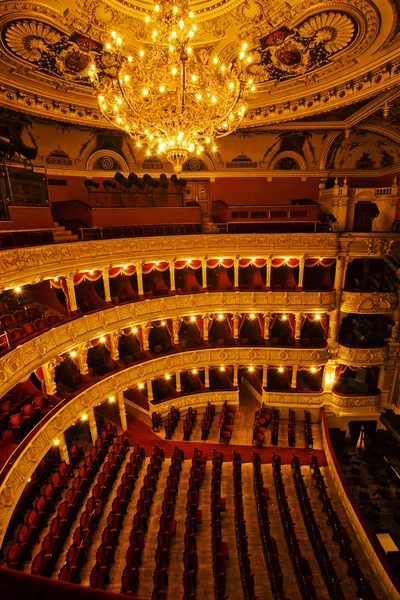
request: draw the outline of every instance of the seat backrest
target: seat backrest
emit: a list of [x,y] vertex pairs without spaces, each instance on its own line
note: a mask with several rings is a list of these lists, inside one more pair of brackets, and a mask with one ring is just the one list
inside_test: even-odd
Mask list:
[[16,536],[16,540],[21,544],[26,542],[29,538],[30,534],[29,530],[26,524],[23,524],[19,529]]
[[29,528],[35,525],[39,517],[38,513],[35,509],[31,509],[28,513],[26,517],[25,521]]

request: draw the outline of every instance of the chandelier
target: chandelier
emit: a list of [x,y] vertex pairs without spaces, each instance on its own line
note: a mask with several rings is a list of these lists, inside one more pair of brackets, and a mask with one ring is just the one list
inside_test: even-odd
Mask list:
[[116,32],[112,32],[110,42],[106,44],[96,63],[91,65],[89,72],[91,81],[96,90],[99,106],[104,117],[114,126],[124,131],[135,140],[137,147],[145,146],[147,156],[164,153],[176,173],[180,173],[188,155],[216,151],[215,140],[234,132],[240,124],[246,112],[245,98],[250,90],[254,90],[253,81],[246,76],[246,67],[252,60],[246,53],[247,43],[240,43],[238,55],[230,64],[222,65],[217,57],[210,61],[208,52],[200,47],[192,47],[197,30],[194,13],[189,10],[188,0],[166,1],[154,6],[152,15],[146,15],[144,25],[146,36],[152,42],[130,48],[133,55],[125,55],[122,49],[124,41]]

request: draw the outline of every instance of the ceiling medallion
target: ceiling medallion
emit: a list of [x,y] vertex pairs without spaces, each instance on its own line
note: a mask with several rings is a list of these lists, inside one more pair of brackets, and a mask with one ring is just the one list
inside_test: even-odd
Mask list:
[[194,13],[189,11],[188,0],[165,0],[159,5],[155,4],[153,13],[145,17],[144,21],[149,30],[150,44],[143,44],[141,48],[132,51],[132,56],[126,56],[121,52],[122,40],[114,31],[110,43],[106,44],[105,51],[96,57],[90,69],[90,76],[98,94],[98,102],[103,115],[109,122],[136,139],[138,148],[143,144],[147,146],[147,156],[164,153],[176,172],[180,173],[190,153],[201,155],[206,149],[216,151],[215,139],[228,135],[240,125],[246,110],[244,100],[253,83],[251,78],[245,72],[245,68],[251,61],[246,52],[247,44],[241,44],[239,55],[234,64],[221,65],[215,56],[210,66],[208,55],[192,46],[197,30]]
[[264,37],[259,40],[260,45],[249,53],[253,59],[247,70],[257,84],[272,80],[280,81],[298,76],[325,65],[330,61],[331,56],[348,46],[355,37],[356,29],[354,21],[347,15],[342,13],[330,12],[320,14],[307,20],[299,26],[290,30],[284,26]]

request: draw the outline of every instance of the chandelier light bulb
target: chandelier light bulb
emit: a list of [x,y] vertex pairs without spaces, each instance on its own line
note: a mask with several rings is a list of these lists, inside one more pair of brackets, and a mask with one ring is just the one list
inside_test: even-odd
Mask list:
[[[199,41],[194,45],[197,30],[195,13],[189,9],[188,0],[177,0],[173,2],[154,3],[152,14],[145,14],[142,22],[145,33],[146,53],[142,48],[133,56],[124,55],[124,46],[135,45],[135,40],[122,39],[116,31],[112,31],[103,51],[88,70],[90,80],[97,92],[98,103],[103,116],[113,126],[125,132],[135,140],[137,147],[145,146],[146,157],[158,153],[166,153],[166,159],[173,165],[175,173],[180,173],[190,153],[202,154],[206,146],[216,152],[215,139],[231,134],[240,126],[246,111],[244,100],[254,85],[246,74],[248,45],[242,42],[238,45],[237,54],[229,64],[220,64],[217,56],[211,58],[209,63],[204,64],[198,54]],[[115,94],[124,101],[111,100]],[[112,76],[109,67],[112,63]]]

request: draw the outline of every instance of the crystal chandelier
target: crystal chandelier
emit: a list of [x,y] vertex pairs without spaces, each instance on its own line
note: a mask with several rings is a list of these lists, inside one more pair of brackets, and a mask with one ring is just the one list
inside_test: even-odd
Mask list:
[[136,140],[137,147],[147,146],[147,156],[164,153],[176,173],[180,173],[189,154],[202,154],[205,150],[216,152],[215,139],[231,134],[240,124],[246,111],[245,99],[249,91],[254,91],[253,81],[246,76],[246,67],[252,60],[246,53],[247,43],[240,44],[238,57],[229,65],[222,65],[216,56],[210,63],[207,51],[192,46],[197,29],[194,13],[189,10],[188,0],[173,2],[167,0],[155,5],[153,14],[145,16],[146,38],[152,41],[131,49],[132,55],[125,56],[122,50],[123,40],[114,31],[96,63],[90,66],[90,78],[96,90],[100,109],[105,118],[114,126],[124,131]]

